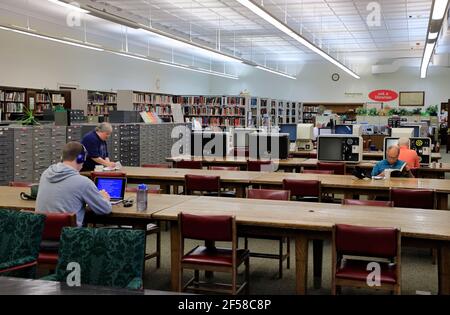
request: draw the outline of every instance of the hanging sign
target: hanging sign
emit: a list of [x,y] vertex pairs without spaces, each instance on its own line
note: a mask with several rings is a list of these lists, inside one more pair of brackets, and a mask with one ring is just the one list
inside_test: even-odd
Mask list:
[[394,91],[390,90],[374,90],[376,91],[372,91],[369,95],[369,98],[374,101],[381,102],[388,102],[396,100],[398,97],[398,93]]

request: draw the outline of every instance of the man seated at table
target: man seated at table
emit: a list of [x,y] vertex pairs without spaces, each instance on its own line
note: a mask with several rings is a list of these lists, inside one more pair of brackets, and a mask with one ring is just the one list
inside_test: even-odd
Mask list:
[[412,169],[419,168],[420,166],[420,159],[416,151],[409,148],[410,143],[408,138],[400,138],[398,142],[398,145],[400,148],[399,160],[406,162],[409,168]]
[[392,145],[387,150],[387,158],[378,162],[373,168],[371,175],[374,176],[380,176],[385,177],[385,170],[388,169],[395,170],[399,170],[403,169],[402,177],[413,177],[405,161],[399,160],[400,148],[396,145]]
[[36,203],[36,211],[47,212],[66,213],[64,212],[76,213],[77,221],[77,226],[82,226],[85,213],[85,205],[87,204],[94,213],[102,215],[111,213],[112,209],[110,201],[110,197],[106,191],[99,191],[94,183],[87,177],[80,175],[79,171],[81,170],[86,159],[87,153],[82,144],[78,142],[69,142],[64,147],[62,153],[62,162],[51,166],[41,175]]

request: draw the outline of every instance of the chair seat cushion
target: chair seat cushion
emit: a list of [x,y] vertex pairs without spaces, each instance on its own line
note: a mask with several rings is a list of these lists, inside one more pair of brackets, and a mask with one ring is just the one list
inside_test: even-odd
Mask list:
[[[189,263],[203,265],[208,265],[228,267],[232,266],[232,249],[216,248],[208,248],[204,246],[198,246],[183,256],[181,262],[184,263]],[[249,255],[249,251],[244,249],[239,249],[236,256],[237,258],[237,265],[240,265]]]
[[58,253],[60,245],[60,243],[59,241],[43,240],[42,240],[40,244],[40,251]]
[[58,261],[58,253],[46,252],[40,252],[38,258],[38,264],[54,264],[56,265]]
[[[367,266],[370,262],[369,261],[351,260],[347,259],[343,261],[343,265],[341,268],[337,268],[336,274],[336,278],[352,280],[366,281],[369,274],[373,270],[366,270]],[[397,283],[397,278],[395,272],[395,265],[386,263],[380,262],[381,272],[380,279],[381,283],[392,284]]]

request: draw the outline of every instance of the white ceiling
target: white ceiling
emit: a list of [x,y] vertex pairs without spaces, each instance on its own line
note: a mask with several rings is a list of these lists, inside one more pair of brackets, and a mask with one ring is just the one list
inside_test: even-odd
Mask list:
[[[395,59],[418,58],[422,56],[427,30],[432,0],[378,0],[381,11],[380,26],[368,26],[367,19],[369,12],[366,6],[373,1],[355,0],[263,0],[265,9],[307,38],[349,65],[381,63]],[[299,63],[322,59],[282,33],[234,0],[78,0],[81,4],[91,5],[126,18],[170,33],[212,48],[222,50],[273,68],[292,73]],[[76,30],[68,28],[65,24],[66,10],[44,0],[0,0],[0,23],[11,22],[15,13],[16,23],[25,24],[25,16],[31,16],[32,23],[43,25],[44,21],[61,27],[48,29],[55,32],[64,32],[81,36],[83,27]],[[87,19],[87,30],[91,40],[105,38],[116,41],[118,46],[122,47],[124,28],[92,17]],[[143,51],[148,44],[149,37],[146,33],[129,30],[130,41],[138,51]],[[162,52],[170,47],[170,42],[162,43],[158,40],[151,38],[152,49]],[[178,51],[179,54],[190,55],[185,51]]]

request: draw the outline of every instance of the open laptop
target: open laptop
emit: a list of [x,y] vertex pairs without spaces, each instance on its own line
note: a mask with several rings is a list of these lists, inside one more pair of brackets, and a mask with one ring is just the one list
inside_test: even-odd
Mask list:
[[112,205],[118,204],[124,200],[127,179],[123,177],[95,177],[95,183],[96,187],[100,190],[105,190],[111,197],[110,201]]

